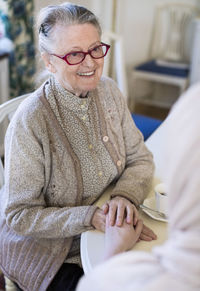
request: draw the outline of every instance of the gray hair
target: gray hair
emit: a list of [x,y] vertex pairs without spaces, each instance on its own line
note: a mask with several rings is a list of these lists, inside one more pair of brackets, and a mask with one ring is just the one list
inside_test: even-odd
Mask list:
[[100,36],[102,32],[100,24],[96,16],[90,11],[84,7],[67,2],[59,5],[50,5],[42,9],[39,14],[37,22],[37,26],[39,34],[39,48],[40,52],[45,52],[45,51],[49,52],[54,42],[53,39],[53,35],[54,29],[57,24],[61,25],[65,25],[83,24],[88,23],[94,25],[98,31]]

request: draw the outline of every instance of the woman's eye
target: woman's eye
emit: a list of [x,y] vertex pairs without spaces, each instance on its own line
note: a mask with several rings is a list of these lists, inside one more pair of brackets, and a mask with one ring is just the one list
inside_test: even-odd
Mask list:
[[99,45],[98,47],[93,48],[93,52],[94,50],[95,52],[100,50],[100,49]]
[[76,57],[78,53],[76,52],[74,52],[70,54],[71,56]]

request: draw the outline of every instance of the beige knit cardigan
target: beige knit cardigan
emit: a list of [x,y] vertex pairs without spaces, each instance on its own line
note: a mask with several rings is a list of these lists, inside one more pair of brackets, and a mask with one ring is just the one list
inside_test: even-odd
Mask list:
[[[0,234],[0,266],[6,276],[16,282],[23,290],[32,291],[45,291],[58,270],[65,260],[72,244],[73,237],[87,230],[92,229],[91,220],[96,208],[93,204],[105,191],[105,184],[99,192],[89,196],[85,195],[80,161],[72,146],[68,137],[51,106],[49,98],[56,98],[56,91],[49,97],[48,89],[52,80],[48,80],[36,91],[21,104],[11,122],[7,132],[5,144],[6,149],[5,184],[0,194],[1,215]],[[142,135],[135,126],[128,109],[124,98],[113,81],[106,78],[102,78],[97,88],[89,93],[95,105],[93,109],[96,119],[97,126],[100,130],[100,141],[108,153],[115,168],[116,174],[112,182],[115,185],[112,192],[112,197],[120,195],[128,199],[138,206],[146,196],[151,186],[154,167],[151,154],[147,149],[143,141]],[[112,108],[112,116],[109,115]]]

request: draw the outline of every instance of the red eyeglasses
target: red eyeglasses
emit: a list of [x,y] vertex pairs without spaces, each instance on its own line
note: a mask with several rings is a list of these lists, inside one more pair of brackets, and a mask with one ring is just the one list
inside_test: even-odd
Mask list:
[[79,51],[75,51],[65,54],[67,55],[61,56],[54,54],[50,54],[64,60],[68,65],[76,65],[82,63],[88,53],[92,58],[97,59],[99,59],[105,57],[110,47],[110,45],[103,43],[101,43],[101,44],[89,50],[88,51],[88,52]]

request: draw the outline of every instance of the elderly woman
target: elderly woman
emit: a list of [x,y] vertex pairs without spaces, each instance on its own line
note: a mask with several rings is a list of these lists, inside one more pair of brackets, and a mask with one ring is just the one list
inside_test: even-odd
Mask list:
[[[129,252],[114,257],[110,259],[113,256],[133,247],[140,234],[142,225],[138,219],[138,224],[135,229],[130,227],[124,220],[123,227],[111,226],[107,219],[106,230],[106,239],[105,258],[110,260],[97,267],[94,271],[81,281],[77,291],[93,291],[95,286],[95,291],[119,291],[124,290],[128,291],[139,290],[147,291],[164,290],[168,290],[195,291],[200,290],[200,197],[199,199],[200,180],[199,176],[200,170],[200,136],[199,132],[200,124],[200,84],[196,87],[191,89],[180,100],[170,114],[167,125],[168,131],[165,138],[167,146],[162,153],[164,158],[163,163],[165,181],[168,188],[169,200],[169,237],[164,245],[153,249],[152,253],[138,252]],[[115,242],[111,248],[109,243]]]
[[[78,280],[83,273],[80,260],[79,247],[80,234],[87,230],[94,229],[105,231],[105,219],[107,212],[111,224],[117,223],[120,227],[124,218],[131,225],[136,225],[138,218],[137,206],[143,201],[151,186],[154,167],[151,154],[144,145],[142,135],[135,126],[129,112],[124,98],[114,82],[107,78],[102,78],[104,59],[110,46],[101,42],[101,28],[94,14],[82,6],[66,3],[61,5],[49,6],[41,10],[38,20],[39,44],[41,55],[46,67],[53,75],[21,104],[11,122],[6,136],[5,147],[5,184],[2,193],[2,217],[0,231],[1,241],[0,265],[6,276],[12,279],[21,288],[28,291],[61,290],[74,290]],[[101,209],[93,204],[112,183],[111,200]],[[144,226],[139,237],[146,240],[156,239],[154,233]]]

